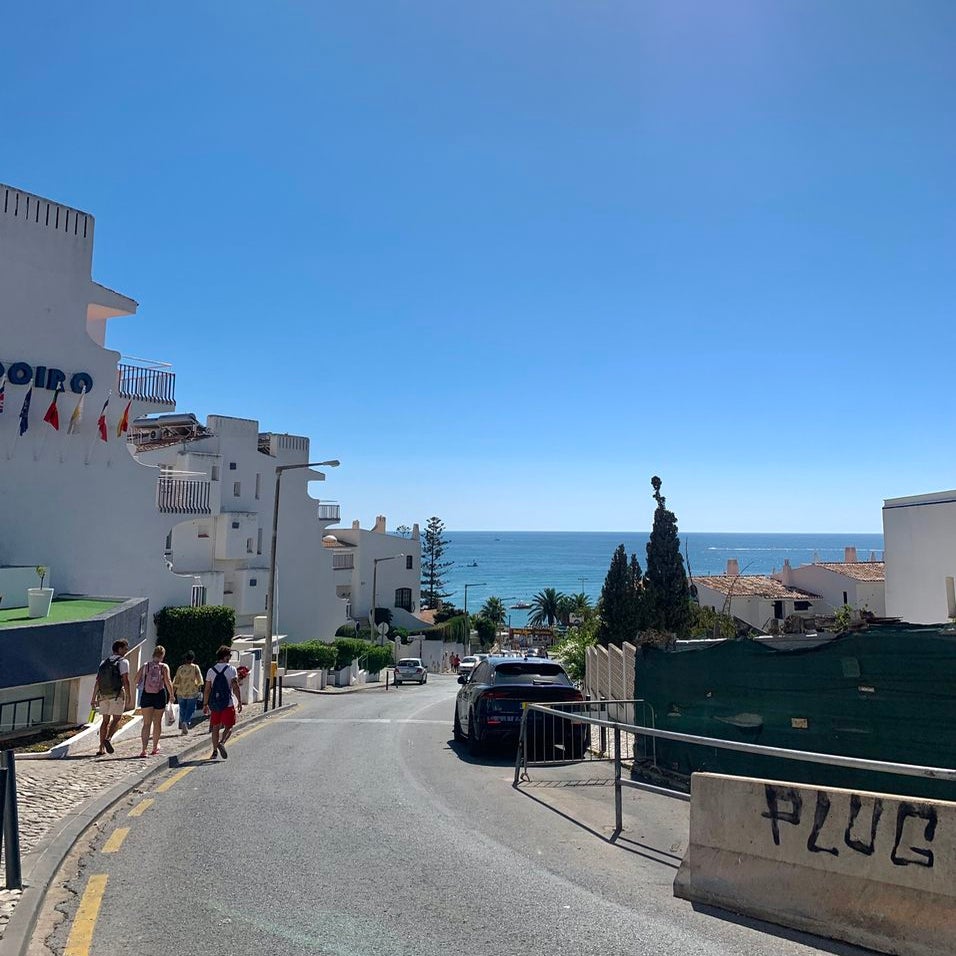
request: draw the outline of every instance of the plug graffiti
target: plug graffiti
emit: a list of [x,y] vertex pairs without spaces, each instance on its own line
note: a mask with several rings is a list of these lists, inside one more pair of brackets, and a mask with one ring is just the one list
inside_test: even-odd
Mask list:
[[[913,865],[929,868],[934,867],[934,852],[926,847],[902,846],[906,824],[909,819],[925,821],[922,839],[928,844],[932,843],[936,835],[938,820],[936,808],[931,804],[906,801],[899,801],[896,814],[894,843],[890,855],[891,862],[899,867]],[[851,851],[869,856],[876,852],[877,835],[884,810],[884,801],[878,797],[868,798],[867,802],[871,804],[868,822],[862,814],[863,800],[859,794],[850,794],[843,837],[843,845]],[[768,809],[760,815],[770,821],[774,845],[780,846],[780,825],[784,823],[798,828],[805,817],[803,796],[797,788],[767,784],[764,789]],[[811,827],[806,844],[808,852],[839,856],[841,847],[821,845],[821,833],[832,812],[831,794],[818,789],[813,810]]]

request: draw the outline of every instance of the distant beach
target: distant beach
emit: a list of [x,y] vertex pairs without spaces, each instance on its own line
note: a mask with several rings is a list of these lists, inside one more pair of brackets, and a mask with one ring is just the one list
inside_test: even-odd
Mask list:
[[[527,621],[528,610],[511,608],[517,602],[528,602],[542,589],[552,587],[566,593],[586,593],[594,603],[598,598],[615,548],[623,542],[629,554],[635,552],[643,569],[646,562],[647,532],[492,532],[446,531],[447,548],[443,559],[454,563],[444,576],[450,601],[462,608],[464,601],[464,584],[468,584],[468,610],[477,611],[489,596],[500,596],[508,609],[512,626],[521,626]],[[814,561],[843,561],[845,546],[856,546],[859,560],[883,557],[883,534],[686,533],[680,535],[693,575],[722,574],[729,558],[736,558],[742,574],[767,574],[780,569],[786,559],[794,566]]]

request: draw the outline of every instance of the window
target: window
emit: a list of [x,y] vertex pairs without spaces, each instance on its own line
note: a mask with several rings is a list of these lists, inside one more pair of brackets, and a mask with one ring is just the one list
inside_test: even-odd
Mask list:
[[231,524],[231,528],[236,530],[240,528],[240,522],[236,521],[232,521]]
[[230,471],[233,471],[237,469],[237,465],[236,462],[230,462],[228,467]]
[[843,603],[844,605],[848,604],[848,592],[844,591],[842,592],[843,596]]
[[197,538],[209,538],[209,530],[208,525],[200,524],[197,530]]
[[262,552],[263,529],[260,527],[257,532],[257,544],[256,553],[261,556]]
[[236,481],[238,482],[234,482],[233,489],[233,497],[241,497],[241,482]]
[[474,668],[470,680],[475,683],[490,683],[491,677],[491,668],[486,662],[482,662]]
[[255,481],[255,487],[254,496],[257,501],[260,497],[261,481],[261,474],[256,472]]
[[249,536],[246,540],[246,550],[247,554],[253,554],[253,538]]
[[571,683],[561,665],[544,660],[540,661],[525,660],[518,662],[509,662],[500,664],[495,668],[494,677],[494,684],[526,684],[533,683],[544,684],[551,683],[569,687]]
[[406,555],[406,570],[413,570],[413,555]]
[[249,581],[249,587],[252,588],[257,586],[257,578],[250,578]]
[[411,611],[412,599],[412,593],[410,588],[398,588],[395,592],[395,598],[394,607],[403,609],[407,611]]
[[220,475],[220,469],[219,465],[212,465],[211,470],[211,480],[215,482],[215,481],[219,481]]
[[165,546],[165,550],[169,553],[172,549],[172,530],[166,536]]
[[794,601],[794,611],[808,611],[810,607],[810,601]]

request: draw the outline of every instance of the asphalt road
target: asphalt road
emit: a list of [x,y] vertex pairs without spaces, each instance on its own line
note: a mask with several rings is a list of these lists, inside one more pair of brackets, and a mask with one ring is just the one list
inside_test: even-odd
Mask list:
[[[61,907],[69,914],[49,941],[54,952],[63,953],[82,896],[94,875],[106,874],[106,888],[92,935],[91,955],[169,956],[176,953],[362,956],[487,956],[491,954],[694,954],[698,956],[787,956],[814,953],[852,954],[861,950],[738,919],[717,911],[699,911],[671,895],[671,885],[687,838],[687,804],[633,791],[625,791],[625,831],[615,845],[609,841],[614,792],[607,786],[578,786],[590,774],[586,765],[534,773],[533,785],[512,789],[512,757],[501,753],[475,762],[450,738],[455,681],[433,677],[427,685],[333,696],[294,695],[300,706],[280,719],[261,723],[231,745],[228,761],[200,761],[162,793],[156,790],[174,771],[152,778],[149,791],[126,800],[100,830],[70,884],[75,895]],[[107,839],[125,826],[130,829],[117,853],[104,852]],[[128,816],[144,797],[154,801],[140,816]]]

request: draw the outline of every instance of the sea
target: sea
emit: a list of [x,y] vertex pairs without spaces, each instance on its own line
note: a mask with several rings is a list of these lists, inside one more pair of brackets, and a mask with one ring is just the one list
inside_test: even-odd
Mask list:
[[[510,626],[524,626],[529,612],[512,606],[519,602],[531,602],[535,594],[550,586],[563,593],[587,593],[593,604],[598,599],[615,549],[621,544],[645,567],[649,532],[446,531],[444,561],[453,562],[443,575],[449,602],[463,608],[467,583],[467,608],[474,614],[490,596],[500,597],[508,610]],[[742,574],[767,574],[781,569],[786,559],[793,567],[815,561],[843,561],[845,546],[856,546],[858,560],[883,558],[883,538],[882,534],[694,533],[681,533],[682,551],[693,576],[724,573],[729,558],[736,558]]]

